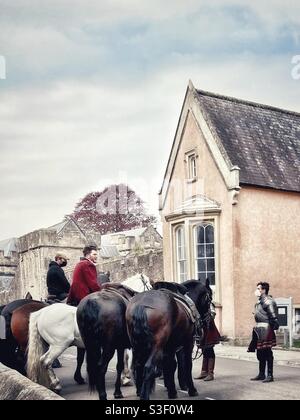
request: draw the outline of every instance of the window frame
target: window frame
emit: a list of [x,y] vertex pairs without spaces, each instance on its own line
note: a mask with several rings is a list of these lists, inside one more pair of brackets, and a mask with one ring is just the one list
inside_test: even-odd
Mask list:
[[[179,224],[181,225],[176,226],[174,231],[175,237],[175,245],[176,267],[176,276],[177,282],[182,283],[187,280],[187,274],[188,274],[187,270],[188,266],[187,253],[187,245],[185,235],[185,225],[183,224]],[[183,240],[183,246],[182,243],[179,247],[179,232],[182,232],[181,240]],[[183,272],[181,269],[181,264],[183,264],[184,268]],[[183,250],[183,259],[181,254],[180,250]],[[183,276],[184,278],[181,277]]]

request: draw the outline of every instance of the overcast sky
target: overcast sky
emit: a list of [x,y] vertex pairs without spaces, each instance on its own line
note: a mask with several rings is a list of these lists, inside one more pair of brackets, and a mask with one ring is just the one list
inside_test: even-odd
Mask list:
[[[110,182],[127,181],[147,201],[151,212],[157,211],[159,191],[170,151],[187,85],[190,78],[197,88],[300,111],[300,81],[292,77],[292,58],[300,54],[300,1],[254,0],[250,2],[233,0],[38,0],[0,0],[0,107],[0,240],[60,222],[66,214],[70,214],[79,200],[88,192],[100,189]],[[7,63],[4,80],[3,62]]]

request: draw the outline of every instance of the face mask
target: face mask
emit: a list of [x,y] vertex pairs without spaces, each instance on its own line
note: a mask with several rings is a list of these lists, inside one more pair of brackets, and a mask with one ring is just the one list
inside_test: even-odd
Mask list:
[[257,289],[256,288],[254,295],[255,293],[255,296],[259,298],[261,295],[260,291]]
[[61,266],[62,267],[63,267],[67,266],[67,262],[66,261],[62,263]]

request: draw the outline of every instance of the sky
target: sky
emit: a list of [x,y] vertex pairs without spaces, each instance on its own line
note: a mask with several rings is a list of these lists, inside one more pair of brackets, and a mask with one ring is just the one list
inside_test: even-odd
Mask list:
[[300,112],[300,69],[297,65],[300,61],[300,1],[254,0],[250,2],[236,0],[42,0],[0,0],[0,239],[20,236],[34,230],[55,224],[72,212],[77,202],[91,191],[99,191],[108,184],[126,182],[146,201],[149,212],[158,215],[158,196],[189,79],[200,89],[289,109]]

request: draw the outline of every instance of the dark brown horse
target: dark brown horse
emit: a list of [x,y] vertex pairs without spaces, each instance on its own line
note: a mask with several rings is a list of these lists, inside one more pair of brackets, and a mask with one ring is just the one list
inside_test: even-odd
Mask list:
[[[163,372],[169,398],[176,398],[177,394],[174,377],[176,369],[176,352],[182,348],[184,359],[185,378],[189,394],[192,398],[198,395],[193,383],[192,374],[192,355],[194,344],[195,326],[191,317],[185,309],[184,305],[174,298],[174,294],[168,289],[168,283],[161,283],[153,287],[162,287],[162,289],[150,291],[136,295],[130,302],[127,308],[126,317],[129,335],[133,350],[133,367],[138,397],[148,400],[155,385],[155,379]],[[188,291],[188,295],[194,302],[203,320],[209,312],[211,298],[211,290],[208,283],[204,285],[198,281],[189,281],[182,284]],[[170,289],[174,289],[176,284],[172,283]]]
[[121,374],[124,368],[124,352],[126,348],[130,348],[125,319],[125,314],[129,299],[135,295],[134,291],[120,284],[110,283],[106,283],[103,287],[102,291],[91,294],[82,300],[78,307],[77,314],[77,320],[79,328],[86,350],[87,368],[89,380],[89,386],[92,391],[97,390],[99,395],[99,400],[106,400],[107,396],[105,382],[105,377],[109,363],[116,350],[118,355],[117,368],[117,377],[114,394],[115,398],[123,398],[121,390]]

